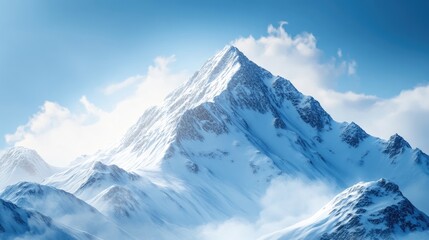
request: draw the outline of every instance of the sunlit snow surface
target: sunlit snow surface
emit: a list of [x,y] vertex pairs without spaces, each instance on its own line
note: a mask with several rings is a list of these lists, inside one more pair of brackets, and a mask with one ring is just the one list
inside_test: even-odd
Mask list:
[[[91,206],[117,229],[119,235],[123,230],[136,239],[193,239],[194,229],[206,224],[224,221],[234,217],[242,218],[252,221],[258,219],[261,211],[260,201],[270,186],[272,180],[280,176],[308,179],[323,182],[338,190],[343,189],[361,181],[369,181],[385,178],[395,182],[417,208],[429,213],[429,195],[418,189],[429,186],[429,157],[418,149],[414,149],[398,134],[385,141],[369,135],[355,123],[339,123],[334,121],[312,97],[301,95],[288,80],[273,75],[250,61],[235,47],[227,46],[206,63],[188,82],[170,94],[162,105],[148,109],[115,147],[103,150],[92,156],[87,156],[65,170],[57,173],[44,180],[44,173],[35,181],[51,187],[46,189],[56,194],[41,195],[49,198],[49,204],[55,206],[64,201],[63,196],[76,204],[80,198],[88,204],[82,211]],[[24,198],[37,203],[42,196],[35,194]],[[62,218],[63,216],[41,211],[49,216]],[[21,185],[14,185],[14,191],[19,193]],[[59,189],[72,194],[76,199],[64,194]],[[28,206],[15,201],[17,205],[24,208]],[[97,237],[107,237],[94,231]],[[2,177],[14,178],[5,173]],[[8,161],[3,156],[1,164]],[[86,226],[75,226],[81,230]],[[6,191],[1,196],[9,196]]]

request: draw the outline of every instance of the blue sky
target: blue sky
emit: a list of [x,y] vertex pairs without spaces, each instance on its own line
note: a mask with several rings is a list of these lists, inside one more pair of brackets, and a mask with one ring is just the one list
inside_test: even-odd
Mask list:
[[[0,131],[0,135],[14,132],[19,125],[25,124],[32,115],[36,113],[46,100],[55,102],[70,109],[79,108],[78,100],[85,94],[95,105],[105,108],[116,101],[115,97],[105,97],[101,91],[107,85],[124,80],[131,76],[146,74],[148,67],[157,56],[176,55],[177,62],[171,67],[177,71],[185,69],[191,72],[198,70],[204,61],[225,45],[238,38],[251,35],[257,38],[266,34],[268,24],[275,25],[284,20],[288,21],[287,32],[293,35],[305,32],[313,33],[317,40],[317,45],[326,61],[341,49],[343,57],[357,61],[357,73],[352,76],[341,76],[332,88],[339,92],[351,91],[386,98],[397,96],[403,90],[429,84],[429,18],[427,14],[429,3],[425,1],[274,1],[121,1],[106,0],[58,1],[54,0],[26,1],[20,0],[12,1],[0,0]],[[0,145],[6,146],[2,138]]]

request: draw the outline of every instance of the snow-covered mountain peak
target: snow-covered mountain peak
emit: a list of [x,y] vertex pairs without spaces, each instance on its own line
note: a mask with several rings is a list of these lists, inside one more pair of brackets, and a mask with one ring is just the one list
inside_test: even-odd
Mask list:
[[122,169],[115,165],[106,165],[100,162],[95,162],[92,167],[91,173],[87,177],[86,181],[77,189],[76,194],[81,194],[79,193],[84,192],[89,189],[99,188],[100,187],[111,184],[115,184],[124,185],[132,181],[139,179],[139,175],[128,172]]
[[101,163],[103,162],[95,161],[92,167],[92,171],[93,171],[91,175],[95,177],[98,176],[107,176],[113,179],[118,181],[122,179],[132,180],[136,180],[140,177],[136,174],[131,173],[124,170],[115,165],[108,165]]
[[397,134],[393,134],[389,139],[386,144],[386,146],[383,152],[389,155],[390,158],[392,158],[399,154],[403,153],[406,149],[411,149],[411,147],[409,143],[403,138],[399,135]]
[[[174,91],[167,97],[162,105],[145,111],[139,120],[127,133],[118,147],[110,152],[103,152],[92,160],[104,159],[102,161],[110,164],[113,163],[127,170],[135,170],[139,168],[152,169],[158,169],[163,164],[162,160],[174,151],[174,144],[178,147],[183,146],[183,141],[203,141],[206,134],[224,135],[234,131],[240,131],[247,135],[252,135],[259,124],[268,125],[276,129],[297,129],[311,132],[313,138],[320,132],[331,129],[332,119],[314,98],[302,94],[286,79],[273,75],[251,61],[235,47],[227,46],[204,64],[200,70],[186,83]],[[264,123],[257,123],[253,121],[261,117],[265,119]],[[122,159],[130,159],[130,157],[137,160],[125,163]],[[184,152],[182,148],[179,152]]]
[[373,198],[379,198],[387,196],[391,196],[395,199],[399,198],[403,198],[398,186],[394,183],[383,179],[377,180],[379,181],[365,182],[357,183],[357,184],[347,189],[337,196],[333,201],[334,208],[347,206],[348,207],[353,206],[353,208],[358,207],[364,207],[369,205],[373,203]]
[[380,180],[366,183],[359,183],[347,189],[340,194],[333,201],[327,205],[324,210],[329,213],[330,217],[336,221],[337,226],[332,233],[325,235],[327,239],[336,239],[340,236],[375,238],[379,237],[386,239],[390,237],[394,234],[400,234],[415,231],[420,231],[429,230],[429,217],[414,207],[410,201],[404,197],[396,184],[381,178]]
[[79,197],[85,200],[89,198],[94,197],[93,192],[112,185],[126,185],[133,181],[140,179],[140,176],[134,173],[128,172],[121,168],[115,165],[107,165],[98,161],[93,162],[87,162],[80,165],[76,165],[65,171],[56,174],[46,179],[44,184],[59,188],[74,194]]
[[353,122],[352,122],[343,128],[341,135],[342,140],[347,143],[351,146],[357,148],[363,140],[369,136],[360,126]]
[[414,162],[418,164],[423,166],[423,169],[427,172],[425,173],[429,174],[429,156],[418,148],[416,148],[413,152],[413,154]]
[[[57,217],[62,215],[66,215],[80,212],[78,211],[89,212],[95,212],[96,210],[71,194],[62,190],[49,186],[28,182],[22,182],[9,186],[1,193],[0,198],[10,201],[21,207],[48,213],[48,215]],[[49,202],[50,205],[54,205],[56,207],[46,208],[46,202]]]
[[45,162],[39,155],[35,150],[30,149],[23,147],[12,147],[3,154],[0,159],[0,189],[10,184],[13,184],[20,181],[30,181],[41,182],[45,178],[51,175],[55,170]]
[[9,164],[23,169],[29,174],[37,174],[38,168],[49,168],[48,164],[43,160],[35,150],[30,149],[23,147],[12,147],[2,156],[0,160],[0,164]]
[[[193,77],[186,83],[168,96],[163,107],[168,107],[172,105],[178,108],[178,104],[186,107],[184,110],[193,108],[208,102],[213,102],[216,97],[218,97],[228,90],[231,91],[238,85],[244,84],[245,85],[261,86],[266,79],[273,79],[272,74],[257,65],[251,61],[239,50],[233,46],[227,46],[207,61],[204,64],[199,71],[195,73]],[[254,90],[260,90],[258,88]]]
[[206,64],[211,62],[211,65],[219,66],[222,64],[227,64],[228,62],[232,62],[236,61],[241,63],[248,62],[249,60],[239,49],[232,45],[226,45],[223,49],[216,54],[210,59],[208,60]]
[[[337,196],[317,213],[308,219],[294,225],[278,232],[266,238],[269,239],[321,239],[325,240],[330,239],[394,239],[405,236],[411,233],[427,231],[429,230],[429,217],[412,205],[410,201],[404,197],[396,184],[381,178],[380,180],[371,182],[361,182],[345,190]],[[427,232],[425,236],[429,235]]]

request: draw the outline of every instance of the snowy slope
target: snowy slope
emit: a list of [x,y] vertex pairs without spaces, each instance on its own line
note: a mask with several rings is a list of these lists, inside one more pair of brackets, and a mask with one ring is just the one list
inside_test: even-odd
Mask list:
[[0,196],[0,198],[13,203],[22,208],[30,210],[34,210],[52,218],[57,222],[69,227],[83,231],[104,239],[132,239],[128,234],[123,231],[93,207],[71,194],[53,187],[27,182],[22,182],[14,185],[8,186]]
[[0,239],[6,240],[21,239],[38,239],[42,240],[49,239],[62,239],[66,240],[79,239],[96,239],[96,238],[88,234],[69,229],[58,225],[52,221],[52,219],[41,214],[40,213],[23,209],[10,202],[0,199]]
[[[235,216],[253,219],[259,214],[258,201],[265,192],[272,179],[279,175],[302,176],[329,182],[340,188],[345,188],[359,181],[387,178],[397,182],[405,192],[417,181],[429,184],[429,156],[417,149],[413,149],[400,135],[394,135],[387,141],[369,135],[355,123],[336,123],[314,98],[302,94],[286,79],[273,75],[255,64],[234,47],[227,46],[212,58],[186,83],[170,94],[162,105],[147,110],[116,147],[102,151],[92,156],[88,156],[72,167],[47,179],[44,183],[67,191],[86,201],[111,218],[134,235],[150,236],[154,232],[166,232],[170,227],[184,229],[212,221],[219,221]],[[409,198],[423,203],[429,200],[428,194],[415,194]]]
[[5,152],[0,158],[0,189],[2,189],[8,185],[16,183],[20,181],[26,181],[41,182],[45,178],[53,174],[57,170],[50,166],[38,155],[36,151],[22,147],[12,147]]
[[264,239],[375,239],[406,239],[407,237],[418,236],[422,239],[429,239],[429,217],[414,207],[410,201],[402,195],[397,185],[391,182],[382,179],[378,181],[359,183],[345,190],[337,196],[312,217],[285,229],[263,238]]

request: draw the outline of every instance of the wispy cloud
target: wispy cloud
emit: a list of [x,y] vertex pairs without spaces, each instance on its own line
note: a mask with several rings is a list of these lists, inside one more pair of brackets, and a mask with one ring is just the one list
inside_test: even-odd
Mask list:
[[356,73],[357,64],[356,61],[353,60],[349,62],[348,65],[347,71],[348,75],[355,75]]
[[342,58],[342,51],[339,47],[337,51],[337,56],[340,58]]
[[83,111],[73,111],[55,102],[46,101],[37,113],[32,116],[26,124],[19,126],[15,132],[4,137],[9,144],[23,146],[37,150],[46,161],[54,165],[61,166],[66,165],[77,157],[83,154],[90,154],[119,140],[130,126],[135,123],[146,108],[153,105],[159,104],[168,93],[186,80],[189,75],[185,72],[171,72],[170,66],[175,60],[174,56],[168,57],[157,57],[145,76],[137,76],[129,78],[109,88],[111,93],[134,83],[136,87],[132,94],[122,99],[116,103],[112,111],[104,111],[91,102],[85,95],[80,98],[79,103],[82,107]]
[[[307,94],[315,93],[321,88],[327,88],[333,86],[340,75],[347,74],[348,68],[353,60],[340,60],[335,57],[328,61],[323,61],[322,56],[323,52],[317,48],[317,39],[312,33],[305,32],[295,35],[290,35],[285,29],[285,23],[282,22],[278,27],[271,25],[268,26],[267,35],[256,39],[252,36],[239,38],[231,42],[247,56],[253,61],[259,65],[267,69],[276,75],[280,75],[293,81],[294,85],[300,90]],[[354,73],[357,71],[353,67]]]
[[131,86],[134,85],[140,81],[141,81],[145,78],[142,76],[133,76],[123,81],[118,83],[114,83],[108,86],[103,89],[103,93],[106,95],[110,95],[115,93],[126,88]]

